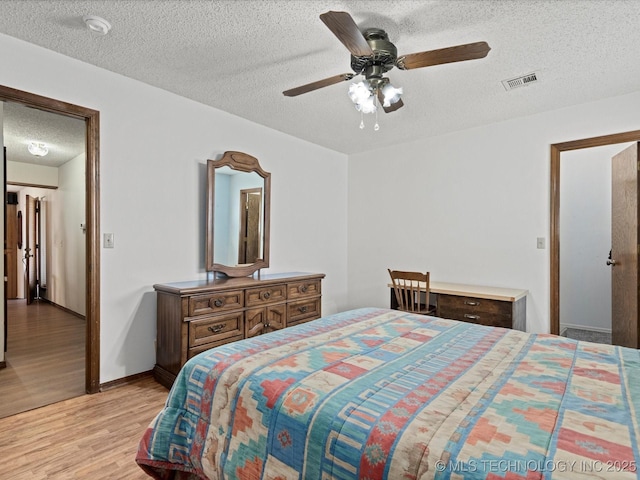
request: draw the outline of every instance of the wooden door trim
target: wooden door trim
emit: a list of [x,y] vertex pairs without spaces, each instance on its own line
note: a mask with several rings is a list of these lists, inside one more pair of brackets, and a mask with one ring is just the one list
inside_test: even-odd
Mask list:
[[558,335],[560,327],[560,228],[559,222],[560,206],[560,170],[561,152],[615,144],[640,141],[640,130],[626,132],[588,138],[554,144],[550,148],[550,333]]
[[86,213],[86,309],[87,326],[86,333],[85,385],[87,393],[97,393],[100,388],[99,378],[100,342],[100,277],[99,226],[100,210],[99,200],[100,196],[99,165],[99,111],[0,85],[0,101],[8,101],[47,111],[77,118],[85,121],[86,127],[85,207]]

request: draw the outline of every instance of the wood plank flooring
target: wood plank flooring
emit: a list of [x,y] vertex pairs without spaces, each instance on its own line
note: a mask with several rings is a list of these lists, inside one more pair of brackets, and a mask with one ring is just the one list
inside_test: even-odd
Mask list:
[[6,359],[7,367],[0,370],[0,418],[70,398],[85,394],[85,320],[71,314],[46,302],[35,302],[27,307],[25,300],[9,300],[7,315],[8,341]]
[[85,395],[37,409],[0,419],[0,479],[23,480],[61,480],[74,479],[111,480],[141,480],[149,478],[134,461],[138,443],[148,425],[164,404],[168,391],[153,380],[150,375],[129,384],[91,395]]

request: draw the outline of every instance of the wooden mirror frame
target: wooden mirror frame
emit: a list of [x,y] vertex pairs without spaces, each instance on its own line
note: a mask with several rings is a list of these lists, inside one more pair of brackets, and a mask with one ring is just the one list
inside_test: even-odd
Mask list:
[[[220,272],[232,277],[239,277],[251,275],[258,270],[269,266],[270,216],[270,186],[271,174],[263,170],[256,158],[245,153],[234,151],[226,151],[220,160],[207,160],[207,188],[206,211],[206,270],[210,272]],[[220,264],[214,262],[214,221],[215,199],[215,169],[225,166],[238,171],[250,173],[257,173],[264,181],[263,199],[264,205],[264,212],[262,238],[262,258],[257,262],[241,266],[231,266]]]

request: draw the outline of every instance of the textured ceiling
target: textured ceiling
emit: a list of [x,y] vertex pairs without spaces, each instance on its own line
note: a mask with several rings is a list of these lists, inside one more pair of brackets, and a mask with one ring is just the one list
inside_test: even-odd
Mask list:
[[[640,72],[637,49],[640,44],[640,0],[554,0],[326,1],[229,1],[183,0],[41,1],[3,0],[0,4],[0,33],[4,33],[144,82],[340,152],[355,153],[520,116],[637,91]],[[338,74],[350,72],[348,52],[319,19],[320,14],[330,10],[349,12],[361,28],[376,27],[385,29],[401,55],[484,40],[493,48],[486,58],[407,71],[392,69],[387,75],[394,84],[404,87],[404,108],[379,117],[380,131],[373,131],[373,115],[365,116],[366,129],[359,130],[360,116],[347,96],[348,83],[341,83],[297,97],[284,97],[281,91]],[[114,25],[108,36],[94,35],[83,26],[82,15],[99,15]],[[541,79],[535,84],[506,92],[500,81],[536,71]]]
[[[57,167],[76,157],[85,151],[85,140],[86,134],[85,121],[53,113],[30,108],[14,103],[5,103],[3,111],[3,128],[4,144],[7,149],[7,159],[14,162],[29,163],[53,167]],[[50,151],[45,157],[37,157],[30,154],[27,148],[30,142],[44,142]]]

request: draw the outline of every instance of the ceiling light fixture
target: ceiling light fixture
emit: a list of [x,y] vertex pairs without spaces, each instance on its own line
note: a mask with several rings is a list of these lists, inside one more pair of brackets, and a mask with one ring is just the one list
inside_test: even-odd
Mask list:
[[92,32],[101,35],[105,35],[109,32],[112,27],[110,23],[106,20],[100,17],[91,15],[86,15],[82,17],[87,28]]
[[28,150],[32,155],[42,157],[48,154],[48,148],[44,143],[38,142],[30,142],[28,145]]
[[374,126],[374,130],[379,130],[379,125],[377,120],[378,100],[382,101],[382,105],[385,109],[400,101],[403,89],[392,86],[387,78],[374,78],[355,83],[350,84],[348,93],[349,97],[355,105],[356,110],[361,112],[361,117],[360,128],[364,130],[364,114],[376,113],[376,121]]

